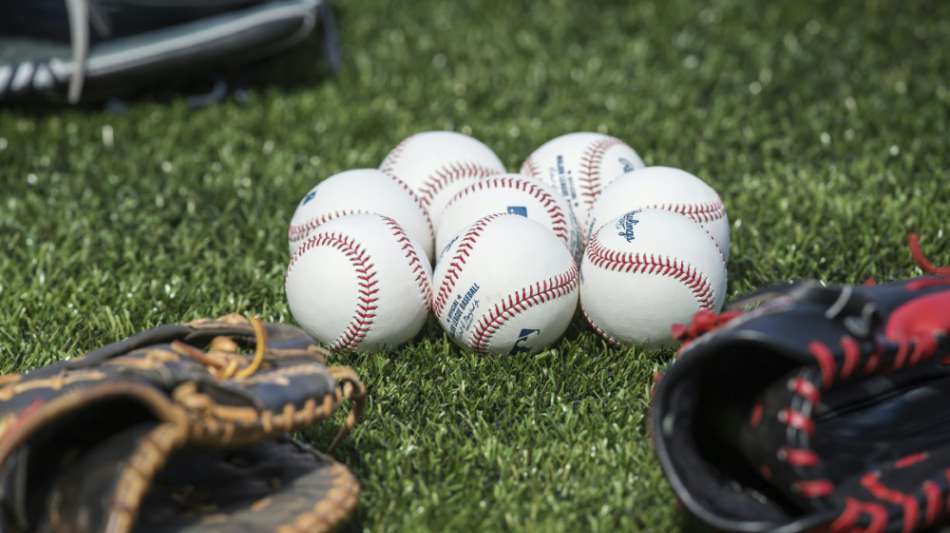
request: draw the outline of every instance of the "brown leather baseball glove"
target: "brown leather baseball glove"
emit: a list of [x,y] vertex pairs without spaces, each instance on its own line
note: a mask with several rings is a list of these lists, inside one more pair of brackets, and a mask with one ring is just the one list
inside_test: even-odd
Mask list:
[[365,388],[351,369],[325,366],[325,354],[298,328],[230,315],[218,319],[157,327],[76,358],[23,374],[0,376],[0,531],[98,532],[159,531],[321,531],[331,529],[349,515],[358,501],[359,484],[344,466],[289,437],[288,433],[330,417],[341,403],[351,399],[352,408],[338,438],[356,423],[362,408]]

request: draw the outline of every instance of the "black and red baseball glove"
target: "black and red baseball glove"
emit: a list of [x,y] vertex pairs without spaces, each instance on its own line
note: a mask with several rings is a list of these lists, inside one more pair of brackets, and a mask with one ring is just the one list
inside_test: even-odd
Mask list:
[[685,344],[675,362],[656,387],[650,422],[656,449],[665,474],[682,503],[700,521],[715,528],[732,531],[910,532],[944,522],[950,514],[950,287],[950,268],[936,268],[921,255],[915,236],[910,244],[919,265],[931,275],[882,285],[828,286],[808,282],[779,287],[738,303],[738,309],[754,301],[755,310],[732,310],[720,315],[705,312],[674,332]]

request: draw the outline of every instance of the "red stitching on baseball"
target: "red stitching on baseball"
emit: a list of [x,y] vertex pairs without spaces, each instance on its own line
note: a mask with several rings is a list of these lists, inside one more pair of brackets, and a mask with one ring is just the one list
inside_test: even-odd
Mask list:
[[716,239],[708,230],[703,224],[698,224],[701,229],[705,232],[711,241],[714,245],[724,265],[728,264],[725,254],[721,248],[718,241]]
[[588,314],[585,309],[582,301],[581,310],[582,314],[590,327],[599,335],[603,338],[610,344],[616,346],[620,346],[621,344],[617,339],[613,337],[604,330],[597,325]]
[[415,135],[411,135],[399,142],[380,164],[379,170],[387,174],[391,173],[393,168],[404,152],[408,145],[409,141],[415,137]]
[[431,287],[428,276],[422,265],[422,261],[417,253],[414,245],[401,226],[393,218],[382,216],[384,221],[396,238],[405,258],[408,260],[424,303],[427,308],[430,307],[432,298]]
[[542,174],[540,169],[537,165],[533,158],[534,157],[529,156],[523,163],[519,173],[535,178],[541,178]]
[[353,214],[368,214],[368,211],[360,210],[345,209],[343,210],[337,210],[314,217],[300,224],[291,224],[288,231],[288,238],[291,243],[295,243],[306,238],[307,234],[319,226],[334,219]]
[[420,199],[427,208],[435,196],[449,184],[462,180],[485,177],[499,173],[497,170],[474,162],[464,161],[462,162],[452,162],[442,166],[427,177],[419,191]]
[[545,280],[540,281],[507,295],[480,319],[472,333],[471,344],[475,352],[484,352],[493,335],[508,321],[527,309],[553,300],[570,293],[578,286],[577,266],[573,263],[568,271]]
[[378,291],[375,267],[365,249],[349,236],[336,233],[321,233],[309,239],[297,248],[288,265],[287,276],[296,264],[309,250],[324,246],[338,250],[348,258],[356,273],[358,288],[357,305],[353,317],[348,325],[332,345],[330,349],[353,349],[365,338],[371,328],[378,308]]
[[556,198],[539,185],[522,179],[515,179],[503,176],[498,176],[479,180],[475,182],[456,194],[446,205],[446,209],[461,199],[476,191],[481,191],[486,189],[510,187],[527,193],[537,200],[547,212],[552,224],[552,229],[556,236],[569,243],[567,217],[558,203]]
[[611,250],[602,245],[595,234],[588,246],[586,254],[593,265],[607,270],[619,272],[655,274],[672,278],[684,284],[693,294],[702,309],[712,309],[714,305],[713,290],[707,278],[686,262],[673,258],[651,254],[629,253],[624,253]]
[[[353,214],[369,214],[370,212],[366,210],[343,209],[334,211],[317,216],[299,224],[290,224],[288,231],[288,238],[291,243],[297,242],[305,238],[310,231],[323,224],[337,218]],[[423,214],[430,234],[434,235],[434,228],[425,206],[420,199],[407,184],[397,177],[390,174],[385,175],[391,179],[407,193]]]
[[687,204],[674,204],[670,203],[662,204],[656,204],[645,206],[645,208],[654,208],[677,213],[686,216],[699,223],[705,223],[720,219],[726,216],[726,211],[724,206],[721,201],[713,201],[715,202]]
[[578,182],[579,192],[588,206],[592,205],[594,201],[601,191],[601,184],[600,165],[606,152],[612,147],[623,144],[621,140],[611,137],[599,138],[590,144],[581,155]]
[[455,254],[449,261],[449,266],[445,272],[443,280],[433,301],[432,308],[436,315],[440,314],[460,275],[462,268],[471,252],[473,247],[491,221],[508,214],[498,213],[481,218],[469,228],[459,240]]
[[407,193],[423,214],[430,234],[434,237],[435,233],[435,229],[433,225],[426,206],[419,197],[403,180],[392,174],[386,174],[391,178]]

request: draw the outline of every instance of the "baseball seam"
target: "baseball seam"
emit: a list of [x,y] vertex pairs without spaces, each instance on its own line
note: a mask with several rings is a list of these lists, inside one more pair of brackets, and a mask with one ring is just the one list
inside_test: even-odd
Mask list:
[[686,216],[699,223],[705,223],[721,219],[727,214],[724,205],[719,201],[714,201],[705,203],[681,204],[668,203],[664,204],[655,204],[644,206],[644,208],[654,208],[677,213]]
[[699,225],[707,235],[711,241],[714,245],[722,261],[724,266],[727,265],[727,261],[726,256],[719,244],[717,240],[707,228],[703,224],[699,224]]
[[308,219],[307,221],[299,224],[290,224],[288,231],[288,238],[291,243],[295,243],[305,239],[308,233],[321,225],[334,219],[353,214],[367,214],[370,212],[363,210],[344,209],[330,212]]
[[582,302],[580,307],[585,320],[592,329],[609,343],[615,346],[619,346],[622,344],[617,339],[612,336],[595,323],[593,319],[589,315],[584,307]]
[[567,217],[557,202],[555,197],[536,184],[524,180],[505,177],[492,177],[479,180],[456,194],[446,205],[447,209],[463,198],[477,191],[489,189],[510,187],[527,193],[537,200],[546,211],[552,224],[552,231],[563,241],[568,242],[569,238],[568,233]]
[[588,247],[586,254],[593,265],[606,270],[618,272],[654,274],[675,279],[685,285],[691,292],[699,304],[701,309],[714,309],[714,299],[711,285],[706,277],[689,264],[679,259],[653,254],[625,253],[611,250],[602,245],[595,235]]
[[561,297],[575,290],[578,282],[577,267],[573,263],[568,271],[515,291],[505,297],[480,319],[472,333],[470,344],[476,352],[484,352],[493,335],[512,318],[530,308]]
[[[288,238],[291,243],[296,243],[305,238],[310,231],[323,224],[337,218],[353,214],[370,214],[368,210],[341,209],[319,215],[299,224],[290,224],[288,231]],[[390,174],[385,174],[407,193],[422,213],[430,233],[434,236],[434,227],[429,216],[426,208],[418,197],[407,184],[397,177]]]
[[606,153],[610,148],[622,144],[621,140],[611,137],[604,137],[589,144],[581,156],[578,182],[579,192],[588,206],[592,205],[594,201],[601,191],[601,176],[600,165]]
[[474,246],[491,221],[507,214],[497,213],[480,219],[467,230],[459,239],[455,254],[449,261],[448,266],[438,291],[433,300],[432,308],[436,316],[440,314],[445,304],[461,274],[462,269],[468,258]]
[[522,174],[525,174],[533,178],[538,178],[542,177],[541,172],[533,158],[534,157],[529,156],[523,163],[521,169],[520,168]]
[[410,135],[409,137],[405,138],[396,145],[393,149],[384,159],[381,163],[379,168],[383,173],[391,174],[394,167],[405,151],[409,143],[416,135]]
[[423,302],[427,309],[430,307],[432,298],[431,287],[428,276],[422,265],[422,261],[416,251],[415,246],[398,222],[391,218],[383,216],[384,221],[391,231],[409,264]]
[[434,237],[435,233],[435,229],[425,204],[424,205],[419,196],[402,180],[393,174],[386,174],[390,177],[406,192],[408,193],[410,197],[423,214],[426,223],[431,236]]
[[365,249],[349,236],[336,233],[322,233],[309,239],[298,247],[288,266],[287,275],[291,272],[295,264],[310,250],[324,246],[338,250],[345,255],[353,267],[357,277],[358,292],[356,309],[351,320],[339,337],[331,344],[331,349],[352,349],[359,345],[372,328],[378,307],[378,290],[375,266]]
[[426,207],[430,205],[435,196],[447,186],[458,181],[473,178],[480,178],[500,173],[496,170],[478,163],[467,161],[456,161],[444,165],[436,170],[426,178],[419,190],[420,199]]

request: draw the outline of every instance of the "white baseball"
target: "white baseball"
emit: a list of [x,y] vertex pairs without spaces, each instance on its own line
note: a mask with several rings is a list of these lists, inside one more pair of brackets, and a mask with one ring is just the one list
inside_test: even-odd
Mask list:
[[695,222],[683,215],[658,209],[633,210],[596,231],[587,246],[581,268],[582,278],[580,293],[582,311],[592,327],[611,342],[626,344],[670,340],[672,324],[688,322],[696,311],[703,309],[718,311],[723,304],[726,288],[726,268],[712,238]]
[[469,136],[449,131],[430,131],[415,134],[403,140],[386,156],[380,166],[381,171],[397,177],[409,185],[421,200],[434,224],[438,225],[438,217],[445,205],[453,195],[473,181],[486,176],[503,173],[507,170],[492,150],[479,141]]
[[296,248],[314,229],[327,222],[345,215],[375,213],[392,218],[398,222],[412,239],[422,246],[425,255],[430,262],[433,258],[433,247],[434,231],[425,209],[419,199],[405,183],[376,169],[353,169],[333,175],[314,186],[299,203],[290,223],[288,231],[288,237],[291,255]]
[[291,313],[304,330],[333,349],[372,351],[399,345],[416,335],[425,322],[431,299],[431,270],[420,246],[409,237],[394,219],[375,214],[354,214],[335,219],[318,227],[298,247],[289,263],[285,279],[285,289]]
[[576,264],[565,246],[551,231],[536,222],[517,215],[499,213],[482,218],[466,229],[447,249],[436,266],[433,282],[433,310],[443,327],[457,344],[478,351],[510,354],[538,352],[558,340],[568,326],[576,309],[578,280]]
[[599,226],[635,209],[656,208],[674,212],[687,216],[702,226],[713,237],[721,252],[724,260],[728,259],[730,247],[730,227],[725,207],[716,191],[699,178],[685,171],[669,167],[651,166],[617,177],[595,202],[590,212],[586,235],[588,239]]
[[644,167],[643,162],[635,150],[617,138],[598,133],[578,132],[560,136],[545,143],[531,154],[522,165],[520,173],[542,181],[555,189],[568,200],[582,229],[587,227],[588,211],[603,189],[617,176]]
[[573,257],[579,260],[582,252],[582,241],[580,231],[573,213],[567,202],[547,185],[517,174],[503,174],[475,181],[460,191],[450,200],[442,213],[436,233],[436,250],[441,252],[449,242],[465,228],[480,218],[495,213],[509,213],[524,216],[541,224],[549,229],[567,246]]

